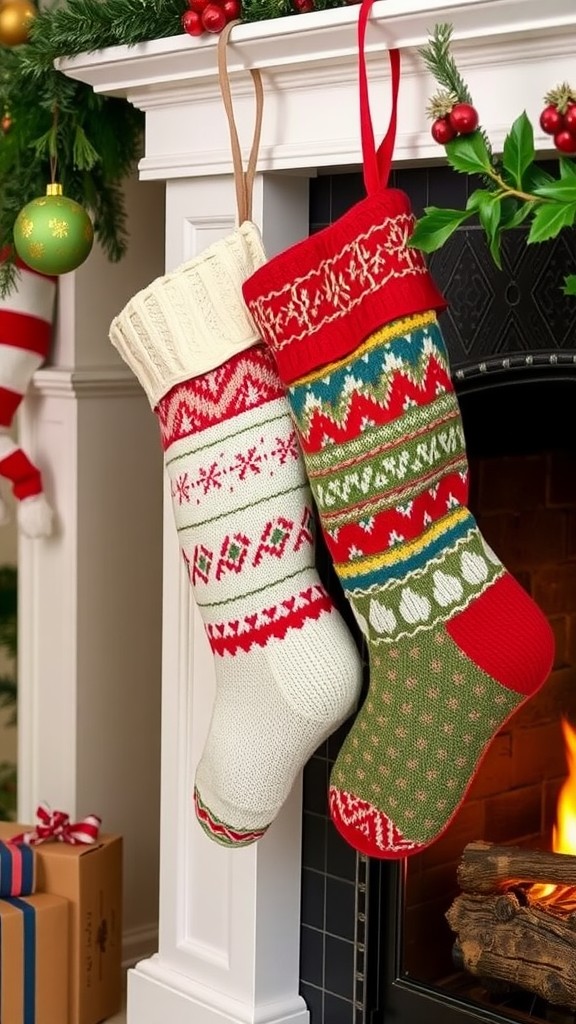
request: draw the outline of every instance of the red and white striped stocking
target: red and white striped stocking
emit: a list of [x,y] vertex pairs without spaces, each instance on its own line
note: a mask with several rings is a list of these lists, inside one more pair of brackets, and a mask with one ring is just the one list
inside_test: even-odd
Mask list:
[[0,300],[0,476],[10,481],[14,495],[18,502],[18,526],[27,537],[49,536],[52,526],[52,512],[44,495],[41,472],[10,434],[13,421],[34,373],[46,359],[50,347],[56,292],[56,279],[39,274],[17,261],[19,271],[15,288],[4,298]]

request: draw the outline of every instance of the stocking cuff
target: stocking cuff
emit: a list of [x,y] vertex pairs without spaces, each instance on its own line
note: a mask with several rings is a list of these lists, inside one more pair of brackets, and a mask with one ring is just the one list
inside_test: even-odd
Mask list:
[[281,378],[288,384],[315,369],[345,356],[356,349],[373,331],[393,320],[430,309],[441,310],[447,304],[430,277],[421,252],[406,245],[415,224],[408,197],[399,190],[386,189],[360,202],[334,224],[292,247],[255,272],[243,287],[244,298],[263,339],[274,351]]
[[206,249],[200,255],[169,274],[159,278],[134,296],[111,324],[110,339],[139,380],[153,408],[172,387],[181,382],[204,374],[223,364],[232,356],[252,346],[261,339],[242,299],[242,283],[266,260],[258,228],[246,221],[239,229]]

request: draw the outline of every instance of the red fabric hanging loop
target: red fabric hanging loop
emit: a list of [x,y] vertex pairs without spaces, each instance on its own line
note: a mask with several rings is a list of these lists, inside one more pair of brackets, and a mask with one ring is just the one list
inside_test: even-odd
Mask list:
[[365,54],[365,43],[367,23],[374,0],[363,0],[360,10],[358,26],[359,74],[360,113],[361,134],[364,169],[364,180],[367,194],[370,195],[387,186],[391,166],[396,134],[397,120],[397,106],[400,77],[400,51],[396,49],[388,49],[391,71],[392,97],[392,109],[388,129],[380,147],[376,150],[373,127],[370,110],[368,83]]

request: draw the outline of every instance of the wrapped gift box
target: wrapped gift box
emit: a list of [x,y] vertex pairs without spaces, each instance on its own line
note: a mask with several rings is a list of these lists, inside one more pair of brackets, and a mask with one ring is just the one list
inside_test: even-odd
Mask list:
[[27,896],[33,894],[35,890],[35,849],[23,843],[17,844],[0,841],[0,897],[17,896]]
[[69,906],[66,900],[49,894],[37,894],[25,897],[7,897],[0,900],[0,1020],[6,1024],[69,1024]]
[[[122,840],[120,836],[103,834],[94,844],[73,846],[63,842],[48,841],[35,847],[37,891],[65,898],[69,901],[70,927],[70,968],[69,972],[70,994],[70,1019],[73,1024],[96,1024],[119,1011],[122,1001]],[[0,823],[0,838],[5,840],[18,833],[29,830],[30,826]],[[55,1017],[49,1024],[60,1024]],[[11,1020],[2,1016],[1,1023]]]

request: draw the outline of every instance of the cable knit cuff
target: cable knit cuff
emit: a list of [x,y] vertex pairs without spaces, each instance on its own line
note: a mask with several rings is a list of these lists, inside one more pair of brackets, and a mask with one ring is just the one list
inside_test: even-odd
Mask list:
[[360,202],[334,224],[292,247],[255,272],[243,287],[244,298],[263,339],[274,352],[282,380],[287,384],[328,363],[344,357],[358,347],[364,339],[384,324],[399,318],[430,309],[442,310],[447,304],[432,281],[421,253],[406,244],[415,223],[408,197],[399,190],[387,189]]
[[258,332],[242,298],[242,283],[266,261],[259,230],[250,222],[245,222],[238,229],[171,273],[155,280],[152,284],[135,295],[110,325],[110,340],[137,377],[153,408],[174,385],[217,368],[231,357],[261,341]]

